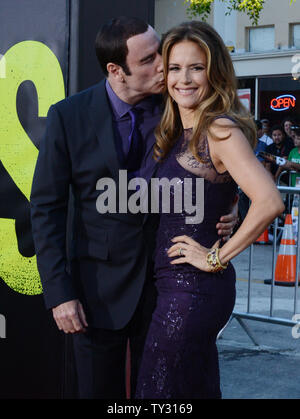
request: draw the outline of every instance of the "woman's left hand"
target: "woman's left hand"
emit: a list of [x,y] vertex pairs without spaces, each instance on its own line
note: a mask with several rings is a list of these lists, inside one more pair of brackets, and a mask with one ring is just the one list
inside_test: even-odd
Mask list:
[[213,248],[219,247],[220,239],[216,241],[212,248],[207,248],[201,245],[190,237],[185,235],[181,236],[178,236],[170,240],[175,244],[169,248],[167,252],[169,257],[179,257],[169,262],[172,264],[188,263],[203,271],[208,272],[212,271],[212,267],[207,264],[206,258],[209,251]]

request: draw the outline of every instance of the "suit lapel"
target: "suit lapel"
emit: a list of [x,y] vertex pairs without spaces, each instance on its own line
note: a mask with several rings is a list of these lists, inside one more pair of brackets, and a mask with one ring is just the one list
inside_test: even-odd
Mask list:
[[94,87],[91,100],[90,107],[88,114],[97,136],[101,150],[101,155],[112,175],[116,180],[118,179],[120,166],[115,145],[112,120],[112,112],[107,97],[105,86],[105,80],[103,80]]
[[151,212],[151,178],[154,178],[156,174],[158,168],[158,164],[153,158],[151,153],[151,155],[148,156],[148,160],[150,158],[152,158],[152,159],[151,163],[148,163],[148,167],[147,174],[144,175],[145,179],[146,178],[148,186],[148,213],[145,214],[143,218],[143,223],[144,225],[147,221]]
[[[93,126],[98,139],[101,155],[116,182],[118,183],[119,177],[119,172],[122,168],[119,161],[115,145],[112,118],[112,112],[107,97],[105,86],[105,80],[103,80],[94,87],[92,92],[91,101],[88,108],[88,115]],[[157,162],[152,158],[153,147],[150,147],[144,160],[147,165],[147,173],[143,174],[147,181],[148,185],[148,189],[150,192],[151,184],[151,178],[154,177],[158,166]],[[145,214],[143,218],[143,224],[147,221],[149,214]]]

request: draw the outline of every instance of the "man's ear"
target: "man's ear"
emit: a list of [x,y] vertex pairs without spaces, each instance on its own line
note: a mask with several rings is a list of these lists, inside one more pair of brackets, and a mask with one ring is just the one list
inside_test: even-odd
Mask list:
[[122,67],[116,64],[112,63],[108,63],[107,65],[107,69],[108,73],[114,80],[122,83],[125,81],[124,77],[124,73]]

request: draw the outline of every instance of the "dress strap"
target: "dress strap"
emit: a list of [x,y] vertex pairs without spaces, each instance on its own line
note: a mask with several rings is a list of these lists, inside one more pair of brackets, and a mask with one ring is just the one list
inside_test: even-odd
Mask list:
[[217,119],[225,118],[223,119],[228,119],[233,122],[236,123],[236,120],[232,117],[228,115],[224,114],[223,115],[219,115],[215,117],[215,121]]

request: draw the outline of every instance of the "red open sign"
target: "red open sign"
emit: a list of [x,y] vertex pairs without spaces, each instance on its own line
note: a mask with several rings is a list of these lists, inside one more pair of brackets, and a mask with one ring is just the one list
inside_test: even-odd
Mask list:
[[296,99],[294,96],[290,95],[282,95],[275,98],[271,99],[270,106],[272,110],[277,111],[282,111],[287,110],[296,106]]

